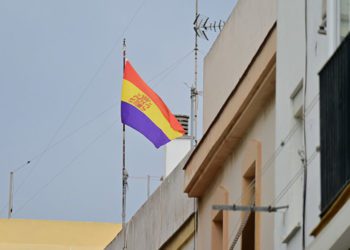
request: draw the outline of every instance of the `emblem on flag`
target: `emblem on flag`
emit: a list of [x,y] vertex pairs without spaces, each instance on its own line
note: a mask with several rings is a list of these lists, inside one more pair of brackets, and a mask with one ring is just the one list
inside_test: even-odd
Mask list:
[[134,69],[128,60],[125,64],[123,81],[122,86],[121,109],[121,117],[122,123],[137,130],[147,138],[158,148],[172,140],[182,136],[185,132],[181,125],[162,100],[142,79]]

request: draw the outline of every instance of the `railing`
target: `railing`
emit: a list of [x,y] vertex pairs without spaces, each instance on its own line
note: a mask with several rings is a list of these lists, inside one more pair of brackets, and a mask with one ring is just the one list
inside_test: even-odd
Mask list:
[[350,182],[350,36],[347,36],[339,47],[320,72],[320,98],[321,142],[321,216],[325,213],[339,195]]

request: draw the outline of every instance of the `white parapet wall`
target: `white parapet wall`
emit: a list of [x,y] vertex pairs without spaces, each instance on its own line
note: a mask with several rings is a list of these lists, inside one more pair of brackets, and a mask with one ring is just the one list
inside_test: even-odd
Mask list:
[[170,174],[189,152],[191,148],[191,139],[189,136],[185,136],[178,139],[172,141],[168,143],[165,147],[165,162],[166,160],[165,169],[165,176],[167,176]]
[[[123,249],[124,241],[124,233],[126,233],[127,247],[128,250],[151,249],[160,249],[170,241],[186,224],[193,214],[194,210],[194,200],[188,197],[183,191],[184,176],[183,167],[186,160],[185,158],[182,162],[180,162],[170,175],[165,178],[162,183],[157,189],[127,223],[125,228],[119,233],[106,249],[109,250],[118,250]],[[194,245],[191,237],[186,244]]]

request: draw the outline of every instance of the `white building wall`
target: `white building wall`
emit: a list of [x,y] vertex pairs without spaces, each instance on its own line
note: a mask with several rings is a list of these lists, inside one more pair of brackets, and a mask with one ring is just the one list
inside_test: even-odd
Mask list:
[[[299,109],[302,102],[302,89],[296,94],[299,87],[303,82],[305,63],[305,57],[304,53],[305,49],[304,22],[303,16],[304,10],[304,0],[286,1],[279,0],[277,6],[277,58],[276,87],[276,150],[280,149],[276,159],[275,172],[275,193],[277,197],[300,169],[303,166],[297,150],[302,150],[302,121],[295,117],[295,110]],[[297,183],[291,187],[287,193],[278,201],[276,205],[289,205],[289,209],[275,214],[275,249],[301,249],[301,232],[296,231],[298,226],[302,224],[302,178],[298,178]],[[296,232],[294,237],[287,244],[281,243],[294,231]],[[291,99],[292,94],[296,95],[295,100]]]
[[185,136],[174,140],[170,142],[165,145],[165,162],[166,160],[165,167],[165,176],[168,176],[184,158],[189,152],[191,148],[191,139],[189,136]]
[[[127,245],[127,250],[150,250],[159,249],[180,229],[193,213],[193,199],[188,197],[183,191],[184,176],[182,168],[183,168],[184,160],[173,171],[162,183],[157,189],[136,213],[128,222],[126,226],[126,230],[123,229],[115,238],[106,249],[109,250],[118,250],[123,249],[125,231],[126,231]],[[190,242],[186,245],[193,244],[193,240],[191,238]]]
[[318,0],[316,1],[308,1],[307,12],[308,15],[307,20],[308,39],[307,56],[307,77],[306,98],[305,102],[307,107],[306,112],[306,128],[307,148],[308,158],[310,158],[308,164],[308,179],[306,211],[306,233],[307,235],[306,246],[309,246],[313,239],[310,235],[311,231],[316,227],[320,220],[320,208],[321,200],[320,167],[320,155],[317,149],[320,145],[320,129],[319,98],[319,73],[323,66],[329,58],[330,51],[329,38],[332,35],[328,28],[328,35],[323,35],[318,32],[321,23],[322,9],[322,0]]
[[[320,165],[319,154],[316,149],[320,144],[319,94],[319,79],[318,74],[328,57],[330,49],[328,45],[329,37],[318,32],[322,17],[322,0],[307,1],[307,19],[305,20],[305,0],[299,0],[291,1],[279,0],[277,13],[278,17],[277,52],[276,113],[276,144],[285,143],[276,159],[275,177],[276,181],[276,196],[281,193],[288,183],[294,183],[288,189],[277,205],[290,205],[289,209],[282,213],[276,213],[275,226],[275,249],[302,249],[303,195],[303,179],[302,168],[301,158],[298,151],[304,149],[304,133],[303,122],[301,118],[295,118],[295,110],[305,103],[305,112],[306,150],[308,161],[307,195],[305,232],[306,238],[306,248],[314,239],[309,235],[319,222],[320,188]],[[292,98],[295,94],[298,85],[302,87],[296,97]],[[305,21],[307,22],[307,37],[305,37]],[[307,38],[307,58],[304,52]],[[293,178],[300,175],[296,180],[292,182]],[[304,67],[307,59],[307,68]],[[306,93],[305,90],[305,78],[306,80]],[[283,243],[284,239],[288,242]]]
[[[261,177],[261,204],[270,204],[274,199],[274,188],[273,163],[269,162],[274,150],[274,142],[275,102],[272,100],[263,107],[262,107],[260,115],[254,120],[241,141],[239,146],[227,157],[225,162],[218,175],[213,179],[204,196],[199,199],[199,205],[198,237],[199,241],[197,250],[207,250],[212,249],[212,231],[211,233],[213,209],[211,205],[218,204],[216,194],[219,189],[223,188],[227,191],[228,199],[228,204],[241,204],[242,198],[248,194],[242,192],[243,172],[242,167],[247,156],[247,149],[253,141],[261,143],[261,169],[266,170]],[[260,249],[267,250],[273,249],[274,239],[273,231],[274,223],[274,213],[260,213],[260,224]],[[242,213],[235,211],[228,211],[228,244],[230,247],[238,233],[239,227],[242,221]],[[234,249],[242,249],[241,240],[239,240]]]

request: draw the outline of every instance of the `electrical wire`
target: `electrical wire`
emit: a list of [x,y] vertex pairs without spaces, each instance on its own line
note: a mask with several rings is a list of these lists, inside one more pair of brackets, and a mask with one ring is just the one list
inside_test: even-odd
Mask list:
[[[113,109],[116,105],[114,104],[108,107],[101,112],[97,114],[97,115],[83,123],[83,124],[69,133],[67,134],[59,140],[57,141],[49,147],[42,151],[40,153],[33,157],[28,161],[27,162],[28,164],[24,164],[19,168],[16,169],[12,172],[16,172],[24,168],[24,167],[37,159],[39,159],[45,154],[60,144],[73,136],[92,123],[100,118],[109,111]],[[20,183],[16,189],[15,188],[14,194],[18,193],[27,181],[33,172],[34,171],[30,171]]]
[[[304,156],[305,160],[303,161],[304,167],[303,200],[302,223],[302,249],[305,250],[306,242],[306,212],[307,192],[307,184],[308,176],[307,167],[306,167],[308,163],[307,161],[308,153],[307,147],[306,124],[306,119],[303,119],[303,136]],[[305,57],[304,76],[303,107],[303,111],[305,114],[306,100],[307,96],[308,70],[308,33],[307,24],[308,20],[307,17],[307,13],[308,9],[307,0],[305,0],[304,5],[304,18],[305,46]]]
[[[86,126],[90,123],[98,118],[107,111],[109,110],[107,109],[106,109],[93,119],[91,119],[78,128],[74,131],[73,131],[69,134],[53,145],[52,146],[50,149],[51,149],[55,146],[56,146],[61,142],[65,140],[77,132],[77,131]],[[5,209],[7,205],[5,204],[0,210],[0,216],[4,210]],[[20,190],[18,189],[13,193],[15,194]],[[23,184],[23,181],[20,186],[20,188]],[[22,166],[20,167],[22,167],[26,164],[22,164]],[[36,156],[37,157],[41,155],[39,154]],[[17,168],[18,171],[21,168]],[[35,157],[33,158],[32,159],[36,158]],[[29,160],[28,162],[30,162]]]
[[[263,164],[260,176],[258,177],[262,178],[267,171],[274,165],[276,159],[282,151],[285,146],[293,137],[298,130],[300,126],[298,122],[295,122],[294,126],[289,130],[287,134],[276,149],[275,150],[268,160]],[[319,100],[319,93],[313,97],[313,98],[310,103],[305,109],[305,113],[303,116],[303,120],[308,115],[318,102]],[[242,192],[234,203],[234,204],[237,203],[248,194],[250,193],[252,189],[255,185],[256,180],[256,176],[249,184],[246,190],[246,192]],[[231,235],[234,235],[233,231],[231,231]]]
[[[96,78],[106,63],[109,58],[112,54],[117,45],[121,40],[126,33],[129,28],[134,21],[136,17],[140,11],[147,1],[148,0],[143,0],[142,2],[136,10],[131,18],[123,30],[122,33],[115,42],[114,42],[112,47],[104,58],[95,72],[83,89],[62,121],[58,127],[55,131],[53,135],[44,149],[45,152],[49,149],[54,142],[57,136],[71,116],[82,99],[83,97],[94,82]],[[28,174],[25,179],[28,179],[31,175],[32,172],[38,167],[41,160],[45,153],[44,153],[40,155]]]
[[[79,132],[79,131],[100,118],[109,111],[111,110],[118,105],[119,105],[119,102],[113,104],[109,106],[101,112],[96,115],[92,118],[85,122],[81,125],[69,133],[67,134],[59,140],[36,155],[32,157],[26,162],[22,164],[15,168],[14,168],[13,172],[17,172],[23,169],[33,162],[41,157],[49,151],[51,150],[60,144],[73,136]],[[153,77],[154,80],[158,76],[159,76],[168,70],[174,67],[176,68],[179,64],[181,64],[184,59],[188,57],[191,53],[186,53],[186,54],[178,59],[172,64]],[[17,194],[21,189],[29,178],[33,172],[34,171],[30,171],[14,191],[14,194]],[[1,212],[3,209],[0,210]]]
[[[129,22],[124,29],[120,37],[116,41],[113,45],[109,52],[105,57],[100,65],[95,72],[90,80],[84,88],[63,120],[55,131],[49,142],[45,148],[38,154],[25,163],[15,168],[13,171],[17,172],[28,166],[33,161],[38,160],[33,166],[31,170],[23,180],[15,191],[16,193],[22,188],[33,172],[37,167],[39,163],[42,158],[47,152],[77,133],[83,128],[99,118],[108,111],[112,109],[114,105],[111,106],[83,124],[79,127],[68,134],[59,140],[53,143],[56,138],[58,134],[72,115],[78,105],[83,97],[91,86],[101,70],[114,50],[116,46],[125,34],[133,22],[139,12],[145,4],[147,0],[144,0],[134,14]],[[177,60],[161,72],[153,77],[151,81],[159,77],[163,74],[166,74],[160,79],[163,79],[169,74],[189,56],[194,51],[192,50],[186,54],[182,57]],[[0,211],[0,215],[1,213],[2,209]],[[49,184],[45,185],[48,186]]]
[[31,163],[31,160],[28,161],[20,165],[12,170],[13,173],[17,172],[24,168]]
[[[269,203],[272,206],[276,206],[281,199],[286,195],[291,188],[302,175],[303,175],[304,171],[304,166],[301,166],[298,170],[289,181],[286,185],[274,199],[273,201]],[[245,227],[248,220],[249,214],[243,216],[243,219],[239,219],[238,222],[234,228],[235,228],[237,232],[231,244],[229,250],[233,250],[239,239]],[[316,157],[318,153],[317,151],[313,151],[315,152],[312,154],[308,160],[308,165],[305,167],[309,167],[313,161]],[[240,228],[237,230],[238,226]]]
[[[120,102],[110,105],[102,111],[88,120],[78,127],[70,132],[50,146],[46,148],[40,152],[36,155],[32,157],[26,162],[13,169],[13,172],[17,172],[27,167],[27,166],[41,157],[49,151],[53,149],[57,146],[73,136],[92,123],[100,118],[109,111],[116,107],[119,103]],[[187,53],[183,56],[182,56],[169,66],[168,66],[159,73],[152,78],[155,79],[159,76],[163,74],[168,70],[172,68],[176,68],[178,65],[182,63],[184,59],[188,57],[191,53]],[[16,194],[22,189],[26,182],[29,178],[33,171],[28,173],[24,179],[19,184],[17,188],[15,189],[14,194]],[[0,215],[2,212],[6,207],[6,205],[5,204],[0,210]],[[153,176],[150,177],[154,179],[159,177]],[[135,177],[135,180],[137,178],[142,178],[140,177]]]
[[151,77],[148,81],[148,82],[152,82],[159,77],[165,73],[173,67],[180,63],[182,63],[180,62],[191,54],[193,53],[193,49],[190,50],[190,51],[183,56],[179,58],[168,66],[158,73]]
[[106,128],[100,133],[92,140],[74,157],[62,168],[47,182],[43,185],[27,200],[16,210],[15,209],[14,214],[18,214],[21,211],[33,200],[46,188],[52,183],[70,167],[74,165],[73,164],[94,144],[114,126],[119,120],[116,120]]
[[[290,189],[296,182],[298,179],[298,178],[302,176],[304,171],[304,166],[302,166],[293,177],[281,191],[276,197],[273,202],[269,203],[275,206],[275,205],[279,204],[278,203],[287,193]],[[316,157],[319,152],[318,151],[314,151],[312,155],[308,158],[308,164],[306,167],[308,168]]]
[[[127,31],[134,21],[136,17],[140,11],[144,6],[148,0],[143,0],[141,4],[139,6],[134,13],[134,14],[128,23],[125,27],[123,31],[118,40],[116,40],[115,45],[122,40],[125,35]],[[113,49],[115,47],[114,45]]]
[[194,50],[193,49],[187,53],[182,57],[177,60],[162,71],[158,74],[152,77],[149,81],[149,82],[153,82],[156,79],[160,77],[161,77],[154,85],[153,83],[153,88],[156,88],[161,82],[163,80],[172,72],[186,59],[192,54]]
[[[60,144],[73,136],[81,130],[104,115],[106,113],[116,106],[113,104],[108,107],[101,112],[96,115],[92,118],[85,122],[74,130],[67,134],[59,140],[57,141],[48,148],[42,151],[36,155],[32,157],[26,162],[13,169],[14,170],[11,171],[15,173],[23,169],[47,152],[51,150]],[[18,193],[25,183],[29,176],[27,175],[22,182],[19,183],[18,188],[14,190],[14,194]],[[0,210],[0,216],[6,207],[6,203]]]
[[[56,146],[78,132],[80,130],[99,118],[108,111],[115,107],[118,104],[115,104],[111,105],[101,112],[71,132],[49,147],[49,148],[42,151],[38,154],[25,163],[22,164],[15,168],[14,168],[13,172],[16,172],[22,169],[45,153],[49,150]],[[167,67],[159,73],[152,78],[153,79],[157,78],[158,77],[171,68],[174,67],[176,68],[182,61],[182,60],[189,56],[188,52],[187,54],[180,58],[173,64]],[[149,80],[150,83],[153,80]]]
[[[148,176],[129,176],[128,178],[139,180],[147,180],[148,178]],[[159,181],[161,181],[163,177],[161,176],[149,176],[150,180]]]
[[[243,217],[242,222],[241,224],[237,223],[236,228],[238,228],[237,234],[236,234],[234,239],[229,248],[229,250],[233,250],[241,235],[245,227],[248,222],[249,217],[252,213],[252,211],[245,211]],[[250,204],[248,205],[254,205],[255,196],[254,194],[251,198]],[[239,229],[238,227],[239,225]]]
[[25,163],[24,163],[18,167],[13,169],[13,172],[17,172],[21,170],[26,167],[26,165],[30,164],[31,163],[37,159],[42,155],[51,150],[58,145],[76,134],[77,133],[82,129],[89,125],[100,118],[109,111],[117,105],[115,104],[108,106],[107,108],[97,114],[90,119],[86,121],[78,127],[70,132],[60,139],[53,144],[47,149],[44,150],[40,152],[36,155],[32,157]]

